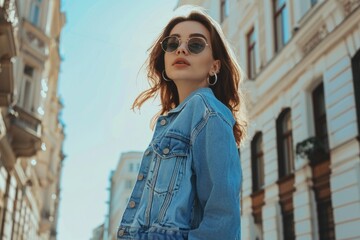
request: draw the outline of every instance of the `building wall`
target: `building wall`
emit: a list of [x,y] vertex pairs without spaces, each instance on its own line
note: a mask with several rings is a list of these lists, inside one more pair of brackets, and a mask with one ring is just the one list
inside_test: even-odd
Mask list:
[[109,211],[108,216],[105,222],[108,222],[108,226],[106,234],[107,238],[103,239],[116,240],[117,238],[117,230],[121,220],[123,214],[127,205],[137,178],[143,153],[141,152],[127,152],[121,154],[117,167],[111,174],[109,192],[110,190],[109,203]]
[[[279,51],[275,51],[275,33],[272,0],[241,1],[229,0],[229,15],[221,23],[226,36],[234,47],[239,63],[247,73],[248,77],[242,86],[247,92],[249,120],[249,139],[241,148],[241,159],[243,170],[242,215],[242,239],[283,239],[283,231],[285,227],[282,221],[280,198],[278,155],[276,120],[283,109],[290,108],[295,166],[293,172],[294,179],[292,201],[296,239],[319,239],[319,234],[315,193],[313,187],[314,168],[307,157],[303,158],[295,153],[297,144],[315,135],[315,125],[311,94],[315,87],[322,82],[324,86],[327,131],[329,142],[330,152],[330,189],[335,229],[336,239],[360,239],[360,221],[359,217],[360,201],[360,183],[359,132],[357,121],[355,94],[352,60],[360,48],[360,1],[343,1],[320,0],[311,8],[310,1],[285,0],[289,13],[286,19],[289,35],[289,41]],[[254,223],[254,201],[252,165],[251,141],[258,131],[263,135],[264,169],[265,182],[262,189],[264,197],[262,209],[262,228]],[[253,27],[256,36],[255,53],[256,70],[254,76],[249,76],[247,51],[248,47],[247,35]],[[198,1],[197,3],[207,8],[214,19],[219,20],[220,1]],[[189,3],[189,1],[179,1],[178,6]]]
[[0,2],[0,43],[2,44],[0,54],[1,63],[0,68],[0,132],[0,239],[56,239],[56,233],[60,192],[60,181],[63,156],[62,147],[64,136],[63,124],[58,120],[62,105],[57,94],[58,77],[60,62],[59,45],[60,33],[65,21],[65,15],[60,11],[60,0],[53,1],[47,0],[40,1],[34,0],[25,1],[21,0],[5,0]]

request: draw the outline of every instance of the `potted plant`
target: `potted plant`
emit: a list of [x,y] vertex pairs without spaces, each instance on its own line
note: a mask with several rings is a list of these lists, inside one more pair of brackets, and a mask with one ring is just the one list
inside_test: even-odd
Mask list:
[[325,147],[323,143],[319,138],[315,137],[311,137],[305,140],[296,144],[296,154],[302,158],[307,158],[309,159],[311,163],[316,163],[326,159],[328,156],[328,154]]

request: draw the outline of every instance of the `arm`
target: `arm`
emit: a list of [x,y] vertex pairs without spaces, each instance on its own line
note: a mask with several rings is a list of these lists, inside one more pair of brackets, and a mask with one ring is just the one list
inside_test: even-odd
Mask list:
[[240,203],[239,199],[241,183],[242,178],[241,173],[240,161],[232,129],[230,125],[217,115],[214,114],[209,116],[207,122],[196,137],[193,148],[194,164],[194,168],[196,176],[196,187],[199,200],[204,212],[203,218],[198,228],[189,232],[189,240],[215,240],[224,239],[229,240],[240,239]]

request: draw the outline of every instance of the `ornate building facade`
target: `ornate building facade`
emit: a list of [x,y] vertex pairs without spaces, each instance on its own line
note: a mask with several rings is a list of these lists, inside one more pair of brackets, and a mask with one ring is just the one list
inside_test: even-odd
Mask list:
[[196,4],[204,7],[221,25],[230,42],[235,48],[239,62],[248,75],[242,86],[247,93],[249,120],[249,141],[241,147],[241,159],[243,170],[242,209],[242,239],[360,239],[360,231],[360,76],[360,0],[213,0],[199,1],[179,1],[178,6],[186,4]]
[[58,77],[60,64],[59,44],[60,33],[65,23],[65,16],[60,9],[60,0],[0,0],[0,239],[56,239],[62,163],[64,156],[62,150],[62,145],[64,138],[63,124],[58,120],[62,105],[57,94]]

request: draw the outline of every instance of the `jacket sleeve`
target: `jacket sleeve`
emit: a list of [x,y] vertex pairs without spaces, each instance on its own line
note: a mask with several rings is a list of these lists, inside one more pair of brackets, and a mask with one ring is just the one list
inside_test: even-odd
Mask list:
[[203,217],[198,228],[189,232],[189,240],[215,240],[224,239],[229,240],[240,239],[240,192],[242,177],[239,155],[234,137],[232,127],[224,119],[214,114],[209,116],[208,120],[199,132],[194,141],[193,150],[193,166],[196,176],[196,184],[197,194],[203,213]]

